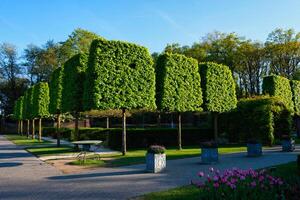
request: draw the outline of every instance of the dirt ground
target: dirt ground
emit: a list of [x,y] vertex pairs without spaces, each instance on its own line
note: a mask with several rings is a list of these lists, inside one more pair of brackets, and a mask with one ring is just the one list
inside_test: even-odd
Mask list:
[[[59,159],[57,160],[51,160],[45,161],[49,164],[50,164],[56,168],[61,171],[65,174],[74,174],[89,171],[95,169],[95,167],[85,166],[73,165],[67,164],[73,161],[75,160],[73,159]],[[99,168],[98,166],[97,168]]]

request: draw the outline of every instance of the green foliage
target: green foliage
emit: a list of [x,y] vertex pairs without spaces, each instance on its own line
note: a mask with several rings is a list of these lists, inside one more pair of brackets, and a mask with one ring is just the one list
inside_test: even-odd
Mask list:
[[147,49],[143,47],[134,44],[118,41],[114,41],[94,40],[91,45],[90,54],[87,72],[87,77],[90,77],[85,81],[84,106],[85,110],[98,109],[102,110],[111,109],[124,109],[140,108],[155,109],[155,72],[152,59]]
[[14,112],[13,114],[15,119],[20,120],[24,119],[23,118],[23,107],[24,97],[22,96],[17,100],[16,101],[14,107]]
[[33,100],[32,111],[33,117],[38,117],[36,118],[45,117],[49,115],[49,94],[49,90],[48,83],[44,82],[40,82],[36,84],[35,84],[33,88]]
[[200,63],[201,84],[203,93],[204,107],[206,111],[216,112],[220,113],[232,110],[232,109],[236,108],[237,100],[236,96],[235,83],[234,79],[233,79],[231,70],[227,66],[210,62],[205,63]]
[[32,119],[33,117],[33,87],[32,87],[28,89],[27,89],[24,96],[24,106],[23,110],[24,114],[24,119]]
[[67,61],[65,62],[62,75],[62,95],[61,108],[63,113],[66,112],[74,112],[74,111],[78,112],[83,111],[82,105],[83,87],[83,83],[85,78],[85,74],[87,59],[88,56],[85,54],[77,54]]
[[176,111],[180,112],[193,111],[201,111],[202,98],[201,83],[197,60],[183,56],[184,55],[166,53],[160,56],[157,61],[156,70],[156,100],[157,106],[159,110],[168,111]]
[[294,107],[292,99],[292,92],[290,84],[290,81],[286,78],[279,76],[275,75],[271,75],[271,76],[264,77],[263,82],[263,86],[262,84],[264,94],[268,94],[271,96],[275,96],[281,98],[284,103],[289,110],[290,108],[290,112],[294,110]]
[[50,100],[49,107],[49,111],[51,114],[55,114],[60,113],[61,109],[62,88],[62,77],[63,68],[61,67],[59,67],[52,73],[49,84],[49,92]]
[[246,142],[250,139],[256,139],[266,144],[274,144],[274,138],[280,138],[281,135],[287,135],[291,133],[291,129],[292,121],[291,113],[286,107],[282,100],[278,97],[274,97],[260,96],[261,97],[242,99],[237,103],[237,109],[229,114],[231,119],[228,123],[229,134],[234,134],[238,141]]
[[293,96],[294,110],[296,115],[300,116],[300,81],[294,80],[293,80],[289,83],[291,83],[291,88]]

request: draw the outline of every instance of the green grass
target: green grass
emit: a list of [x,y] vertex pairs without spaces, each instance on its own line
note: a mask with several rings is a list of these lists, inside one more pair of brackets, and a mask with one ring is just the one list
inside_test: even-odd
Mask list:
[[[120,152],[119,154],[115,154],[101,155],[102,158],[111,158],[108,160],[95,160],[92,158],[87,158],[88,162],[89,161],[86,165],[90,166],[91,164],[89,163],[93,163],[93,165],[98,166],[104,166],[113,167],[131,165],[136,164],[140,164],[145,162],[145,158],[146,150],[131,150],[126,152],[128,153],[124,157]],[[192,157],[196,157],[200,156],[200,152],[201,152],[200,148],[190,147],[191,148],[186,148],[181,150],[173,149],[169,149],[166,151],[167,159],[168,160],[187,158]],[[219,148],[219,154],[234,153],[244,151],[246,151],[246,147],[223,147]],[[71,164],[75,165],[80,163],[79,162],[73,161],[75,162],[71,162]],[[80,164],[81,165],[85,165],[81,163]]]
[[27,147],[26,150],[31,153],[38,157],[54,155],[63,154],[71,153],[75,153],[76,152],[73,147],[67,146],[62,146],[58,147],[54,146],[47,146],[45,147]]
[[50,142],[48,141],[44,141],[44,140],[40,142],[39,141],[38,139],[33,139],[25,137],[27,136],[15,135],[6,135],[6,138],[14,143],[14,144],[19,145],[26,146],[30,146],[46,144],[50,144]]
[[[137,199],[142,200],[158,200],[162,199],[167,200],[182,200],[180,199],[189,200],[198,200],[200,195],[200,190],[194,186],[190,185],[186,186],[180,187],[177,188],[159,192],[153,192],[137,198]],[[274,172],[272,172],[272,175],[283,178],[287,183],[297,183],[299,180],[299,173],[297,169],[297,165],[296,162],[291,162],[289,163],[276,166]]]

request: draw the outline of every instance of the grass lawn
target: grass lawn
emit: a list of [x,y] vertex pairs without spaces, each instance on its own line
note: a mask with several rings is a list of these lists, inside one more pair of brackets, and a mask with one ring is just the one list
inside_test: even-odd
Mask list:
[[[200,190],[194,186],[190,185],[189,186],[185,186],[160,192],[156,192],[147,194],[138,198],[140,200],[158,200],[162,199],[167,200],[182,200],[180,199],[189,200],[198,200],[200,195]],[[295,181],[299,180],[299,174],[297,170],[297,166],[296,162],[292,162],[290,163],[284,164],[276,166],[276,170],[272,173],[272,175],[283,178],[287,183],[298,183]],[[197,176],[195,173],[195,177]]]
[[[92,158],[88,158],[86,163],[81,163],[77,161],[71,162],[70,164],[78,165],[99,166],[108,166],[112,167],[130,165],[136,164],[140,164],[145,162],[145,158],[146,150],[129,150],[125,156],[122,156],[122,154],[117,154],[101,155],[102,160],[95,160]],[[192,147],[188,148],[185,148],[181,150],[178,150],[174,148],[172,149],[168,149],[166,152],[167,156],[167,160],[179,159],[183,158],[194,157],[200,156],[200,152],[201,152],[200,148]],[[219,154],[233,153],[237,152],[246,151],[246,147],[240,147],[236,146],[232,147],[228,146],[230,147],[220,147],[219,150]]]
[[63,146],[63,145],[59,147],[53,146],[37,147],[31,146],[33,147],[27,147],[26,150],[31,153],[38,157],[53,155],[64,154],[70,153],[74,153],[76,152],[72,147],[68,146]]
[[11,141],[15,144],[17,145],[30,146],[45,144],[50,144],[50,142],[48,141],[44,141],[44,140],[40,142],[38,141],[40,140],[36,139],[27,138],[27,136],[15,135],[6,135],[6,138]]

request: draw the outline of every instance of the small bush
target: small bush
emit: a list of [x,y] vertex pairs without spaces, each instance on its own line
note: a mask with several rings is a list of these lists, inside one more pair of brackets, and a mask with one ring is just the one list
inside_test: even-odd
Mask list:
[[158,154],[164,154],[166,150],[165,147],[158,145],[152,145],[148,148],[147,153]]

